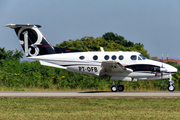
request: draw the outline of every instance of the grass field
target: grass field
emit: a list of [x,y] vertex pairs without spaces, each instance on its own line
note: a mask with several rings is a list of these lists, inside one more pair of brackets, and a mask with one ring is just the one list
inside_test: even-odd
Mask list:
[[164,120],[169,119],[180,119],[180,98],[0,98],[0,119],[23,119],[21,120],[32,119],[44,120],[55,119],[94,119],[92,120],[101,119],[128,119],[132,120],[134,119],[138,120],[149,119],[153,119],[157,120],[162,119]]

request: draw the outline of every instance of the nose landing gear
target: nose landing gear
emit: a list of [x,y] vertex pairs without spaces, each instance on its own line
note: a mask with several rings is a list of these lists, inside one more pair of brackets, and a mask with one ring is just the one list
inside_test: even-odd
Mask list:
[[169,80],[170,84],[168,87],[168,89],[171,93],[172,92],[175,90],[175,86],[173,85],[174,81],[172,80],[172,76],[170,72],[169,76]]

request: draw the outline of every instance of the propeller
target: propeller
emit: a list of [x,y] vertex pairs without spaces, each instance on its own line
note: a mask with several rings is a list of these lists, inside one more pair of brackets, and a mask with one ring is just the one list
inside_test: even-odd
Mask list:
[[[163,78],[163,72],[164,72],[168,71],[164,68],[163,63],[163,55],[162,53],[162,58],[161,62],[162,64],[160,68],[161,78],[162,80]],[[168,59],[168,54],[167,57]]]
[[162,58],[161,62],[162,64],[160,68],[161,76],[161,81],[163,77],[163,72],[161,72],[161,68],[163,68],[163,55],[162,53]]

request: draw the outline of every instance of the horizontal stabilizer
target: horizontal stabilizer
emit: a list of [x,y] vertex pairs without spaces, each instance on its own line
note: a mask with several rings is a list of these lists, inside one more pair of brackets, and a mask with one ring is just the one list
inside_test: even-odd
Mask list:
[[40,64],[43,65],[53,67],[65,69],[67,69],[67,67],[65,67],[51,63],[45,61],[41,61],[40,59]]
[[43,26],[39,25],[34,25],[26,24],[28,25],[20,24],[7,24],[6,27],[9,27],[13,29],[15,28],[22,27],[31,27],[35,26],[39,28]]

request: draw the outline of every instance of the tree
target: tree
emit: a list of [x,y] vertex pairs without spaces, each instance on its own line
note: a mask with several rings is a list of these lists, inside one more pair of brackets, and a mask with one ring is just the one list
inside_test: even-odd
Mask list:
[[153,60],[160,61],[159,57],[152,57],[149,59]]
[[110,32],[106,33],[101,37],[108,41],[109,40],[115,41],[117,44],[120,44],[124,46],[125,47],[131,47],[135,44],[133,42],[125,40],[124,37],[113,33],[114,32]]
[[0,59],[6,59],[8,56],[8,54],[5,50],[5,48],[0,48]]
[[118,40],[116,35],[112,32],[107,32],[109,33],[105,33],[102,37],[106,40],[114,40],[112,41],[117,40]]
[[113,33],[111,32],[107,33],[106,33],[101,37],[94,38],[92,37],[84,37],[80,39],[74,40],[65,41],[59,44],[56,44],[56,47],[66,48],[79,50],[86,51],[100,51],[100,47],[103,47],[105,51],[136,51],[141,53],[147,58],[149,58],[149,53],[148,55],[147,50],[144,49],[144,45],[139,43],[134,44],[134,43],[130,41],[124,40],[124,37],[121,36]]
[[14,59],[19,59],[23,57],[23,52],[22,51],[18,51],[17,48],[14,52],[14,50],[10,50],[6,51],[5,48],[0,48],[0,60]]

